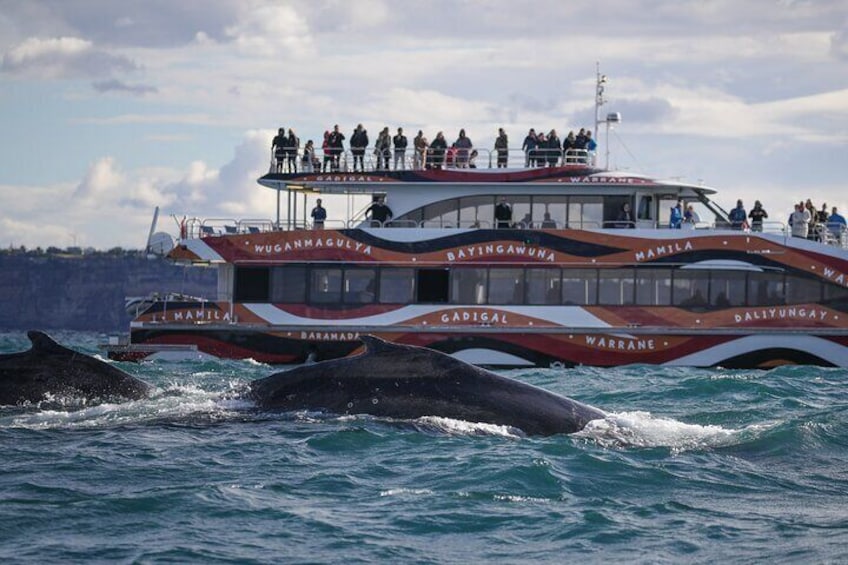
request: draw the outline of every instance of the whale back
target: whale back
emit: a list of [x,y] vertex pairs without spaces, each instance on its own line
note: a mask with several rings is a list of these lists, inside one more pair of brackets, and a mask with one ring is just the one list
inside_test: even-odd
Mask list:
[[42,331],[29,331],[27,335],[31,343],[31,349],[22,352],[0,355],[0,405],[35,403],[52,398],[84,399],[88,401],[101,401],[121,399],[141,399],[151,392],[150,385],[103,361],[62,346]]
[[364,414],[405,419],[434,416],[511,426],[530,434],[571,433],[583,428],[588,421],[605,417],[601,411],[567,398],[469,364],[432,349],[391,343],[372,336],[362,336],[365,351],[356,356],[307,365],[275,374],[251,383],[251,394],[256,404],[265,409],[290,410],[320,410],[342,414]]

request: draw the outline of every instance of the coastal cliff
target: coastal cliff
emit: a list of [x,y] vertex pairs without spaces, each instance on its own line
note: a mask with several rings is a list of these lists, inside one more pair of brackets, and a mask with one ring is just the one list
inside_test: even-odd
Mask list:
[[127,332],[131,318],[125,311],[125,298],[129,296],[144,296],[153,292],[178,292],[194,296],[215,299],[217,275],[216,269],[178,265],[161,258],[150,258],[139,252],[126,252],[118,254],[100,253],[89,254],[43,253],[0,253],[0,329],[15,330],[40,329],[61,329],[85,331]]

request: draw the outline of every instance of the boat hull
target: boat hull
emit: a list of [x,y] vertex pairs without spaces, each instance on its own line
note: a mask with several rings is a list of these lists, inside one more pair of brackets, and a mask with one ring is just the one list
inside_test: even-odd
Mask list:
[[724,331],[668,331],[631,329],[627,331],[577,331],[565,329],[550,329],[539,331],[507,331],[488,328],[432,330],[340,327],[290,329],[224,328],[208,328],[136,329],[133,334],[131,348],[116,346],[106,349],[110,358],[125,361],[160,358],[165,351],[171,359],[182,349],[186,357],[207,356],[230,359],[250,359],[267,364],[300,364],[310,359],[323,360],[343,357],[358,353],[361,346],[359,335],[370,334],[395,343],[428,347],[476,364],[495,367],[535,366],[539,367],[588,365],[604,367],[634,364],[653,364],[710,367],[745,368],[768,368],[788,364],[831,366],[848,366],[848,335],[844,332],[774,331],[746,332]]

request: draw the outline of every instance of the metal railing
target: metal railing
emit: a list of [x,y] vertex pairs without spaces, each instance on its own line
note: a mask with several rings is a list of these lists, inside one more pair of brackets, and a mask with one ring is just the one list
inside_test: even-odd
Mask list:
[[[362,218],[348,220],[326,219],[323,225],[317,226],[301,220],[275,222],[269,219],[243,219],[219,218],[201,219],[196,217],[185,220],[180,234],[182,239],[261,233],[275,231],[372,228],[384,229],[401,228],[458,229],[492,229],[496,226],[488,220],[463,220],[457,221],[441,218],[418,221],[408,219],[390,220],[383,222]],[[601,222],[594,220],[571,220],[565,223],[553,220],[525,220],[511,223],[509,229],[575,229],[579,230],[596,229],[624,230],[631,229],[672,229],[668,225],[647,220],[627,221],[610,220]],[[726,222],[709,223],[703,222],[680,228],[680,231],[692,230],[703,231],[739,231],[751,235],[765,234],[780,235],[786,240],[793,238],[791,226],[777,221],[764,222],[760,231],[748,227],[741,230],[732,230]],[[843,224],[815,226],[805,239],[848,250],[848,230]]]
[[[367,147],[361,161],[354,154],[351,149],[345,149],[338,153],[329,152],[325,153],[318,149],[312,162],[303,161],[303,151],[298,149],[296,160],[277,159],[272,152],[269,167],[269,173],[336,173],[372,172],[395,170],[451,169],[498,168],[498,151],[494,149],[478,148],[469,149],[465,157],[457,159],[457,152],[452,153],[450,149],[438,149],[427,148],[422,154],[413,149],[408,148],[400,159],[396,161],[394,150],[390,150],[388,160],[379,156],[374,147]],[[555,166],[594,166],[596,161],[596,153],[583,149],[570,149],[564,153],[560,150],[548,149],[538,149],[527,151],[517,148],[507,148],[506,154],[505,168],[541,168]]]

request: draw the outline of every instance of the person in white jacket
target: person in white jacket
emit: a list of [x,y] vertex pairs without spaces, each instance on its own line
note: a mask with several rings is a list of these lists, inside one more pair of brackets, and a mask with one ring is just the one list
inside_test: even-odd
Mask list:
[[811,218],[810,213],[803,205],[796,204],[794,212],[790,215],[789,222],[791,226],[792,236],[806,239],[808,234],[809,224]]

